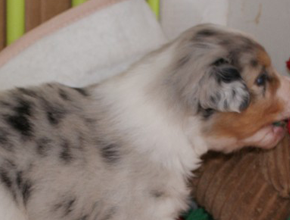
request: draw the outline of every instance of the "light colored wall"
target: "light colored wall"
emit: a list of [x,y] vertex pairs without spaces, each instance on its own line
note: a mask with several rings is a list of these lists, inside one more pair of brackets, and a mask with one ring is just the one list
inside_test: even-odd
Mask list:
[[236,28],[250,33],[264,46],[271,56],[274,65],[277,70],[284,75],[288,74],[286,68],[285,61],[289,59],[290,55],[290,0],[230,0],[228,18],[228,26]]
[[195,25],[202,23],[210,23],[225,24],[227,23],[228,3],[229,0],[161,0],[161,19],[160,21],[165,34],[170,39],[177,37],[181,32]]

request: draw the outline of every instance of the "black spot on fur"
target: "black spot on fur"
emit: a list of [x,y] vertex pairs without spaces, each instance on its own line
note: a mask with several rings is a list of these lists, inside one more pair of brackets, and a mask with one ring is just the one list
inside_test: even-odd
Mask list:
[[31,103],[30,103],[27,101],[21,99],[20,98],[19,103],[14,109],[14,110],[17,115],[26,116],[31,116],[32,108]]
[[59,108],[50,108],[47,112],[47,118],[50,123],[50,124],[54,125],[58,125],[62,119],[63,119],[67,112],[63,109]]
[[219,83],[223,82],[226,83],[230,83],[234,81],[237,81],[242,79],[240,74],[238,70],[236,68],[226,65],[226,66],[218,68],[217,68],[215,76],[218,82]]
[[59,95],[62,99],[66,101],[70,101],[71,99],[67,93],[62,89],[59,89]]
[[6,170],[2,169],[0,169],[0,174],[1,182],[9,189],[11,189],[12,185],[12,181],[9,176]]
[[249,106],[250,102],[250,98],[249,97],[245,97],[239,107],[239,110],[242,111],[244,110]]
[[118,161],[120,159],[119,146],[115,144],[111,144],[103,146],[101,148],[101,154],[104,159],[108,162],[110,163],[114,163]]
[[199,31],[196,35],[196,37],[200,37],[201,38],[206,37],[210,37],[215,35],[218,33],[214,30],[210,29],[206,29]]
[[29,118],[32,114],[32,107],[30,103],[24,100],[20,99],[19,101],[18,99],[18,104],[17,106],[13,108],[14,114],[9,116],[6,116],[6,122],[13,128],[24,136],[29,137],[31,137],[33,132],[32,124],[30,123]]
[[82,88],[73,88],[73,89],[83,96],[86,97],[90,96],[89,95],[88,91]]
[[65,216],[72,212],[74,203],[75,203],[76,199],[74,198],[72,199],[71,199],[67,201],[66,202],[64,205],[64,214]]
[[9,175],[8,171],[2,168],[0,170],[0,180],[1,182],[7,189],[11,194],[15,201],[16,201],[16,191],[14,189],[13,183],[14,181],[12,176],[10,175],[12,174]]
[[2,183],[9,191],[12,195],[15,200],[16,200],[15,180],[15,173],[16,165],[12,161],[7,159],[8,160],[3,160],[0,166],[0,183]]
[[220,65],[225,64],[229,63],[226,59],[222,58],[221,58],[217,60],[212,64],[215,66],[222,66]]
[[46,155],[48,150],[49,150],[50,145],[49,144],[53,141],[48,138],[44,137],[45,138],[42,138],[36,141],[37,145],[37,152],[40,156],[44,156]]
[[234,90],[232,90],[232,98],[234,99],[236,96],[236,91]]
[[6,121],[8,124],[22,135],[27,137],[31,137],[33,132],[33,128],[32,125],[26,116],[20,115],[15,115],[13,116],[8,116],[6,117]]
[[23,188],[22,187],[23,181],[23,176],[22,178],[23,174],[22,171],[18,171],[20,172],[17,172],[16,177],[16,183],[19,189]]
[[61,217],[65,217],[67,216],[74,210],[74,206],[76,202],[76,198],[72,196],[67,196],[61,201],[54,205],[52,211],[54,212],[58,212],[63,216]]
[[24,180],[21,187],[23,199],[24,204],[28,204],[27,203],[31,195],[32,189],[32,183],[28,180],[25,181]]
[[67,163],[71,162],[73,158],[69,144],[67,141],[64,141],[61,146],[62,146],[62,150],[60,155],[60,159],[66,163]]

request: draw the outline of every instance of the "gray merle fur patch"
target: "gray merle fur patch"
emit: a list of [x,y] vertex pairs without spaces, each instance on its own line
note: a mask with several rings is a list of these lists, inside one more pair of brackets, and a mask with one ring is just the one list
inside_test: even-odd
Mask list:
[[120,158],[119,146],[116,144],[110,144],[104,145],[106,144],[101,144],[100,148],[102,157],[104,158],[106,162],[111,163],[116,163]]
[[12,115],[6,115],[4,116],[6,121],[11,127],[17,131],[22,135],[26,137],[31,137],[33,134],[33,126],[31,122],[30,121],[31,115],[32,117],[32,104],[29,102],[23,99],[20,99],[15,107],[13,107],[12,111]]
[[83,96],[86,97],[90,96],[89,95],[88,91],[82,88],[73,88],[73,89]]
[[76,198],[72,196],[69,196],[64,199],[62,200],[64,201],[59,202],[56,204],[54,206],[52,210],[53,212],[57,212],[62,214],[61,215],[64,217],[67,216],[71,213],[73,212],[75,203],[76,203]]
[[68,141],[64,140],[62,144],[61,145],[62,149],[60,155],[60,159],[66,163],[68,163],[72,161],[73,159],[73,157],[70,144]]

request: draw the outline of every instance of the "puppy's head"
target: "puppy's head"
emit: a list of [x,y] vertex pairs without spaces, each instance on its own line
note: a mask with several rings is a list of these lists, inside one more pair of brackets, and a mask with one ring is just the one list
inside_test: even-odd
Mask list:
[[177,53],[175,54],[171,81],[178,96],[185,106],[189,114],[194,114],[200,117],[202,126],[201,132],[211,149],[229,152],[244,146],[256,146],[265,148],[269,148],[275,146],[285,133],[283,126],[276,126],[272,124],[275,122],[280,122],[290,117],[290,81],[285,77],[279,76],[271,65],[271,60],[263,47],[255,41],[244,34],[215,25],[200,25],[189,30],[176,40]]

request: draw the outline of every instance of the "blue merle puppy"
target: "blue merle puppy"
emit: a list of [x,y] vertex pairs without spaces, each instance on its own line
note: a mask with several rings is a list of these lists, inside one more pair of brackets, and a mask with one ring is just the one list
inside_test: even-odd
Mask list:
[[272,67],[270,58],[262,46],[244,34],[215,25],[199,25],[187,31],[174,41],[145,57],[124,73],[98,84],[84,88],[73,88],[55,83],[42,85],[37,87],[19,88],[1,93],[0,102],[0,220],[131,220],[174,220],[182,210],[187,208],[189,192],[188,183],[192,171],[200,165],[200,156],[209,150],[228,152],[248,146],[267,148],[274,147],[285,134],[284,126],[274,126],[273,123],[283,121],[290,116],[290,82],[288,78],[280,76]]

